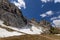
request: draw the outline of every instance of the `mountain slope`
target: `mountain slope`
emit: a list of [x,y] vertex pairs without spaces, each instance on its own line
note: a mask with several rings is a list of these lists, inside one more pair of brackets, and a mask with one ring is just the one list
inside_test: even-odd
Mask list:
[[3,20],[5,25],[16,27],[22,27],[26,26],[27,22],[27,20],[23,17],[22,13],[15,5],[11,3],[7,0],[0,0],[0,20]]

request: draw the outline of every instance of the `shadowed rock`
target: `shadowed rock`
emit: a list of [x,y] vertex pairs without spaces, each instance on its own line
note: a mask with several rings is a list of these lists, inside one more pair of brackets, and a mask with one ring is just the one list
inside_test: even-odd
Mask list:
[[3,20],[5,25],[17,27],[22,27],[26,26],[27,22],[27,20],[23,17],[22,13],[15,5],[11,3],[7,0],[0,0],[0,20]]

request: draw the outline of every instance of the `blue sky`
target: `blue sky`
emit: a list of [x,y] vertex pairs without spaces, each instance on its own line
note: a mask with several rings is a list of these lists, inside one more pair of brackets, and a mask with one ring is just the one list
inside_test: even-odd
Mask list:
[[[41,19],[46,19],[47,21],[49,21],[49,22],[53,22],[53,21],[57,20],[57,21],[60,20],[60,0],[10,0],[10,2],[12,2],[13,3],[14,2],[14,4],[20,2],[19,4],[16,4],[17,7],[20,8],[21,11],[22,11],[23,15],[29,19],[35,18],[37,21],[40,21]],[[15,2],[14,1],[15,1]],[[21,8],[20,7],[21,7]],[[23,8],[24,7],[24,8]]]
[[[60,11],[60,8],[59,7],[60,7],[60,3],[54,3],[54,2],[43,3],[40,0],[28,0],[29,1],[25,0],[25,3],[26,3],[26,9],[22,9],[22,11],[24,16],[28,17],[30,19],[30,18],[36,18],[36,20],[41,20],[43,18],[39,15],[48,11],[50,11],[50,10],[54,12],[54,15],[51,15],[52,16],[46,17],[44,19],[48,20],[48,21],[51,21],[50,18],[54,16],[58,16],[58,14],[55,13],[57,12]],[[42,7],[42,5],[45,5]],[[60,15],[60,14],[59,15]]]
[[27,9],[26,7],[25,11],[23,8],[22,10],[25,16],[26,16],[30,19],[31,18],[36,18],[37,20],[41,20],[40,19],[41,7],[42,3],[41,5],[40,1],[34,0],[27,0],[29,1],[25,0],[26,4]]

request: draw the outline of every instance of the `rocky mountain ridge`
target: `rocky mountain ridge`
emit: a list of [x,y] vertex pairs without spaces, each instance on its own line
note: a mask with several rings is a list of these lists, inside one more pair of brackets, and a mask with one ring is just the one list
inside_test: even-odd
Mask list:
[[50,31],[51,27],[52,27],[50,23],[51,22],[45,21],[47,20],[43,20],[39,22],[38,23],[35,19],[31,19],[29,24],[34,25],[39,29],[39,27],[42,27],[42,31],[45,31],[42,33],[46,33],[47,34],[48,33],[49,35]]
[[20,9],[17,8],[19,7],[17,7],[13,4],[11,3],[7,0],[0,0],[0,20],[3,20],[5,25],[16,27],[23,27],[27,24],[27,20],[24,18]]
[[[47,34],[47,33],[50,33],[50,31],[52,27],[51,24],[47,21],[46,20],[42,20],[43,21],[37,22],[37,21],[35,21],[33,18],[32,20],[27,20],[23,15],[20,9],[18,9],[18,7],[15,6],[15,5],[9,2],[8,0],[0,0],[0,20],[4,21],[4,23],[6,26],[12,26],[12,27],[21,28],[23,27],[23,28],[27,26],[27,28],[25,29],[27,31],[26,29],[29,29],[28,31],[35,33],[35,32],[40,33],[41,31],[43,31],[43,33],[46,33]],[[31,29],[31,30],[30,29]],[[36,31],[35,31],[36,30]],[[25,31],[24,32],[25,32]],[[38,31],[38,32],[37,32]],[[27,33],[28,33],[28,32]]]

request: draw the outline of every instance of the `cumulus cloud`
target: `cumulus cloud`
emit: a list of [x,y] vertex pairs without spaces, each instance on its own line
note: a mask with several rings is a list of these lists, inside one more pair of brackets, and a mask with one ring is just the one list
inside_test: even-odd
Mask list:
[[51,20],[53,20],[60,19],[60,15],[56,17],[52,17]]
[[41,0],[41,1],[46,3],[46,0]]
[[53,26],[60,27],[60,15],[56,17],[52,17],[52,19],[51,17],[52,23],[55,25]]
[[56,27],[60,27],[60,20],[54,20],[53,23],[54,23]]
[[55,20],[59,17],[52,17],[51,20]]
[[51,11],[46,12],[47,15],[52,15],[54,13]]
[[56,17],[52,17],[52,19],[51,17],[52,23],[55,25],[53,26],[60,27],[60,15]]
[[54,0],[40,0],[44,3],[45,3],[53,1]]
[[51,11],[47,11],[47,12],[40,15],[42,17],[44,17],[53,15],[53,12]]
[[60,2],[60,0],[40,0],[44,3],[50,2],[54,1],[55,3]]
[[55,0],[55,3],[60,2],[60,0]]
[[26,6],[24,0],[16,0],[19,2],[17,2],[14,0],[11,2],[16,5],[20,10],[22,6],[25,10]]
[[44,14],[39,15],[42,17],[46,17],[48,15]]

